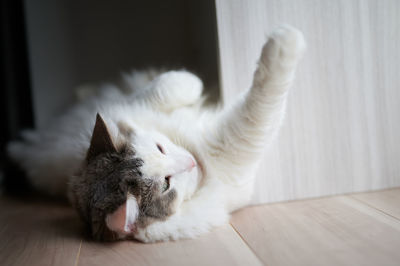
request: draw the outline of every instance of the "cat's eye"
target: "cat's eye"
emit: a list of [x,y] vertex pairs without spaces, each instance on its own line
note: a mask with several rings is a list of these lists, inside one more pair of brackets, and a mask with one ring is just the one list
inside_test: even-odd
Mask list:
[[170,186],[170,180],[171,176],[166,176],[164,179],[163,185],[162,188],[162,192],[164,192],[168,190]]
[[163,154],[165,154],[165,152],[163,148],[160,144],[156,143],[158,144],[156,144],[159,151]]

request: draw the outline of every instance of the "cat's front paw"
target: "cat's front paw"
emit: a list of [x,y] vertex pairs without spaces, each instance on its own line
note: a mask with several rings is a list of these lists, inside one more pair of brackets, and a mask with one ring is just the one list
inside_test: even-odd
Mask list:
[[264,46],[262,51],[261,62],[267,66],[275,63],[276,61],[281,66],[287,66],[289,67],[295,65],[301,57],[305,51],[306,45],[302,32],[295,28],[289,25],[282,25],[275,30],[271,33],[267,42]]
[[134,238],[137,240],[144,243],[152,243],[158,241],[155,238],[148,234],[146,230],[139,230],[135,233]]
[[175,231],[173,228],[169,228],[166,222],[156,222],[144,228],[137,229],[137,230],[134,235],[135,239],[144,243],[151,243],[164,241],[175,240],[178,238],[173,236]]

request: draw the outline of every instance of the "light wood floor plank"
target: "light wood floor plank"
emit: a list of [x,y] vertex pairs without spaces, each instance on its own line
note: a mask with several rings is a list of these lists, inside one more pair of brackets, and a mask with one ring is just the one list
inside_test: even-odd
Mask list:
[[352,197],[365,203],[386,213],[400,220],[400,188],[395,188],[397,189],[393,189],[382,191],[373,192],[357,194],[353,194]]
[[199,265],[262,265],[258,259],[235,232],[231,226],[227,225],[197,239],[172,242],[149,244],[144,244],[131,241],[112,243],[105,243],[83,242],[82,247],[80,252],[79,265],[116,265],[120,266],[127,265],[188,265],[192,266]]
[[7,199],[0,199],[0,265],[69,265],[74,266],[80,243],[79,235],[82,231],[78,220],[74,211],[69,207],[40,202],[26,202]]
[[400,220],[395,217],[399,190],[394,189],[386,191],[303,201],[267,205],[247,208],[234,214],[231,223],[235,229],[228,225],[196,239],[154,244],[144,244],[131,241],[112,243],[96,243],[83,239],[81,223],[73,210],[69,206],[33,201],[19,201],[7,199],[0,199],[0,265],[178,265],[310,265],[399,265],[400,259]]
[[267,265],[400,265],[400,224],[398,220],[349,197],[337,197],[260,206],[245,209],[234,214],[231,223],[260,259]]

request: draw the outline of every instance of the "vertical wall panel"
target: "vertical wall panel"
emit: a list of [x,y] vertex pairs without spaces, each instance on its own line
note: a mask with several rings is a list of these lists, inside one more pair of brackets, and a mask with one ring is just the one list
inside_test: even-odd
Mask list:
[[400,1],[392,0],[333,0],[264,0],[244,1],[216,0],[222,94],[225,103],[230,103],[239,92],[249,87],[259,54],[268,32],[279,24],[288,23],[302,30],[308,43],[308,49],[298,71],[296,80],[289,97],[286,120],[278,138],[266,151],[258,173],[254,203],[270,202],[400,186],[400,97]]

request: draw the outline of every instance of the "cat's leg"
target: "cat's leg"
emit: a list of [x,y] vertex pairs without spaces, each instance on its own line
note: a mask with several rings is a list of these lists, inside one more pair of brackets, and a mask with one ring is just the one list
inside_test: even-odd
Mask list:
[[298,30],[289,26],[282,26],[271,34],[263,48],[256,72],[255,72],[251,89],[244,94],[231,106],[227,107],[221,114],[212,127],[211,134],[207,140],[209,149],[209,155],[214,158],[214,162],[224,168],[234,170],[229,172],[229,178],[235,180],[242,179],[246,176],[247,166],[253,166],[260,157],[266,145],[274,138],[283,120],[288,90],[294,78],[296,66],[305,48],[305,43],[302,33]]
[[160,75],[156,78],[145,88],[136,94],[135,97],[142,100],[156,109],[165,112],[170,112],[178,108],[195,104],[200,100],[203,88],[202,81],[195,75],[186,71],[169,71]]
[[151,82],[165,71],[161,69],[157,69],[149,68],[150,69],[142,70],[132,70],[131,72],[125,73],[122,74],[122,90],[126,92],[128,94],[136,92],[142,89],[150,84]]

